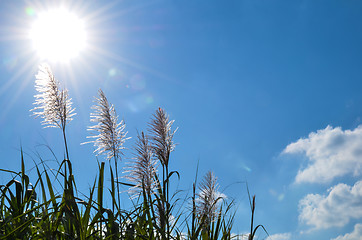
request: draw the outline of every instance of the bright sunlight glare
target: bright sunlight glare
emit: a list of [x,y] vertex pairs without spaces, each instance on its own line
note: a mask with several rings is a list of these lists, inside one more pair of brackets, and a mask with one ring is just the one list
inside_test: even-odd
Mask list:
[[52,61],[58,61],[63,62],[75,57],[85,48],[86,42],[86,36],[83,21],[73,14],[64,9],[54,9],[38,14],[38,17],[33,24],[30,31],[30,37],[33,43],[34,49],[42,59],[46,59]]

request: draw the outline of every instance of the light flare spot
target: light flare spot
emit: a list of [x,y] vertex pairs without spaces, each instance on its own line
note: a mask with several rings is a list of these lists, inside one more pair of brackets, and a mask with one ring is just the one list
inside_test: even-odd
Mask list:
[[252,171],[251,168],[250,168],[246,166],[242,167],[244,168],[244,170],[248,171],[246,172],[251,172]]
[[149,105],[154,103],[154,99],[152,95],[148,94],[140,94],[130,99],[127,103],[128,108],[133,112],[139,112],[143,110],[148,107],[149,107]]
[[4,66],[5,66],[7,70],[11,70],[15,68],[17,66],[18,60],[16,57],[6,57],[8,58],[4,58],[3,61],[2,60]]
[[111,77],[112,77],[116,76],[118,72],[116,68],[112,68],[108,71],[108,75]]
[[146,102],[147,104],[151,104],[155,101],[154,100],[152,96],[147,96],[146,98]]
[[130,80],[130,83],[131,87],[133,90],[137,90],[139,91],[145,89],[146,85],[146,82],[142,75],[138,74],[134,75]]
[[34,16],[35,14],[35,10],[33,8],[29,7],[28,6],[25,10],[26,14],[29,16]]

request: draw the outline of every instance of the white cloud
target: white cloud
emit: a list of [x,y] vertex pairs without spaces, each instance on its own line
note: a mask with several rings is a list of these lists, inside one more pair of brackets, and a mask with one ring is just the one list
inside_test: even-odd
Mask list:
[[338,237],[331,240],[361,240],[362,238],[362,224],[356,224],[354,227],[354,228],[353,232],[349,233],[346,234],[342,236],[338,236]]
[[280,234],[276,234],[270,235],[270,236],[265,239],[267,240],[290,240],[291,238],[291,233],[278,233]]
[[308,166],[303,169],[300,169],[296,177],[296,182],[299,183],[305,182],[316,183],[326,183],[331,181],[335,178],[351,174],[354,176],[362,176],[362,125],[353,130],[347,130],[343,131],[340,127],[334,128],[328,126],[324,129],[309,134],[308,138],[303,138],[288,145],[283,151],[283,153],[292,154],[302,154],[306,156],[308,160]]
[[352,219],[362,219],[362,181],[357,181],[354,186],[350,186],[341,183],[329,189],[327,196],[318,194],[309,194],[299,201],[299,208],[300,212],[299,219],[302,222],[312,226],[316,229],[326,229],[332,227],[341,227],[346,225]]

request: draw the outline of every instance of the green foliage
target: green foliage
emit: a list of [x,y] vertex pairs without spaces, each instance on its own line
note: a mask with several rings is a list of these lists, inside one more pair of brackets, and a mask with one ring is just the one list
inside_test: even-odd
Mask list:
[[[49,168],[43,161],[35,166],[36,174],[35,182],[33,186],[27,173],[22,150],[21,151],[21,171],[17,172],[4,169],[0,170],[13,176],[6,185],[0,185],[0,239],[124,239],[128,240],[139,239],[169,239],[212,240],[217,239],[226,240],[239,237],[231,235],[235,213],[233,201],[228,203],[223,197],[201,199],[208,202],[209,209],[215,209],[211,219],[208,212],[200,211],[200,194],[197,190],[197,174],[193,186],[193,190],[191,198],[182,199],[177,192],[170,194],[171,179],[181,180],[179,174],[176,170],[169,172],[168,166],[170,151],[158,156],[164,158],[160,161],[162,168],[162,174],[152,171],[154,180],[153,189],[142,180],[140,185],[129,183],[120,182],[113,176],[114,169],[109,163],[110,187],[105,186],[105,162],[99,163],[98,174],[88,194],[81,198],[77,196],[76,181],[73,175],[71,160],[64,159],[56,170]],[[121,209],[119,202],[119,185],[123,185],[133,189],[138,187],[136,198],[131,198],[132,206],[129,210]],[[255,196],[250,201],[252,214],[251,231],[248,238],[253,239],[258,228],[265,228],[261,225],[253,228],[255,205]],[[210,186],[209,191],[216,191],[216,178],[210,180],[210,172],[199,187]],[[111,209],[106,208],[105,199],[111,199]],[[207,194],[214,197],[216,192],[212,192]],[[168,145],[166,149],[172,149]]]
[[[72,174],[72,163],[68,160],[64,160],[56,171],[49,168],[42,162],[35,166],[36,174],[35,184],[33,186],[26,172],[22,150],[21,152],[21,172],[2,169],[0,171],[13,175],[9,182],[0,186],[1,193],[0,200],[0,239],[130,239],[188,239],[192,240],[231,239],[236,237],[232,235],[232,230],[235,212],[233,202],[228,203],[225,199],[220,199],[211,204],[217,204],[216,218],[211,221],[207,220],[207,216],[199,213],[198,206],[197,180],[195,179],[191,198],[181,199],[177,192],[170,196],[171,179],[179,180],[179,174],[175,171],[168,173],[168,168],[164,168],[165,177],[155,174],[155,187],[152,192],[142,187],[136,199],[131,199],[134,206],[127,210],[121,209],[117,202],[117,184],[132,187],[136,187],[131,183],[120,183],[113,175],[113,168],[109,165],[111,178],[110,187],[105,186],[105,161],[99,164],[98,174],[88,194],[81,198],[76,196],[76,183],[75,178]],[[249,239],[253,239],[257,229],[264,226],[259,225],[249,234]],[[104,199],[111,199],[111,209],[106,208]],[[55,188],[57,182],[64,182],[60,190]],[[252,216],[254,216],[255,204],[255,198],[253,198]]]

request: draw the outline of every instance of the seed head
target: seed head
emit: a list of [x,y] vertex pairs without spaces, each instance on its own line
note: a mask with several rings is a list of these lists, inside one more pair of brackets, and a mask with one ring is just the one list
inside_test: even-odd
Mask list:
[[71,100],[68,95],[68,89],[59,89],[59,82],[55,78],[48,64],[40,64],[38,73],[36,76],[35,87],[38,92],[35,96],[35,100],[34,104],[37,106],[31,110],[36,117],[41,116],[39,117],[43,118],[42,124],[46,127],[58,127],[64,129],[67,123],[71,121],[73,116],[75,115]]
[[209,171],[204,177],[200,185],[199,190],[200,188],[200,192],[198,195],[199,198],[197,202],[198,202],[198,207],[197,207],[200,218],[205,217],[206,224],[210,224],[212,222],[216,215],[217,203],[220,199],[220,195],[221,195],[218,191],[219,186],[218,186],[217,182],[217,178],[212,171]]
[[175,146],[173,142],[173,136],[177,130],[172,131],[171,127],[174,121],[174,120],[169,121],[169,117],[163,109],[159,108],[153,116],[149,125],[150,135],[151,133],[151,139],[153,142],[152,148],[157,157],[163,165],[168,165],[169,157],[170,153],[174,150]]
[[147,135],[142,132],[138,137],[135,148],[135,157],[131,163],[127,171],[125,171],[129,174],[125,177],[135,184],[135,187],[131,188],[130,191],[132,193],[139,193],[145,190],[147,194],[151,193],[155,187],[156,183],[155,182],[155,176],[157,169],[156,163],[153,152],[149,143]]
[[121,150],[124,149],[123,144],[129,138],[126,138],[127,132],[124,132],[125,124],[123,120],[118,123],[118,117],[115,110],[113,105],[109,105],[108,101],[105,95],[101,89],[98,92],[99,97],[94,99],[96,104],[92,106],[94,113],[91,113],[91,121],[97,124],[88,128],[89,131],[95,132],[95,134],[86,138],[96,139],[85,143],[93,143],[96,148],[95,151],[98,155],[105,154],[107,159],[115,158],[115,159],[119,158],[122,153]]

